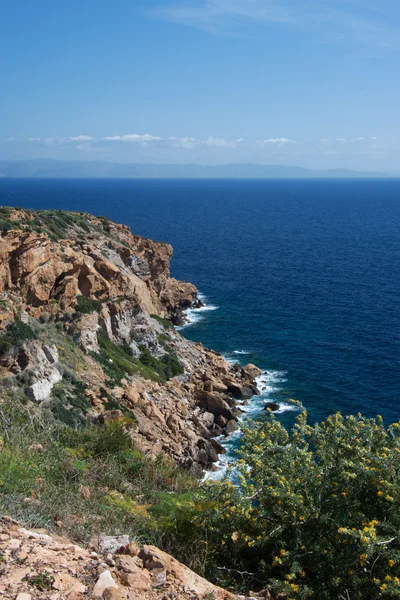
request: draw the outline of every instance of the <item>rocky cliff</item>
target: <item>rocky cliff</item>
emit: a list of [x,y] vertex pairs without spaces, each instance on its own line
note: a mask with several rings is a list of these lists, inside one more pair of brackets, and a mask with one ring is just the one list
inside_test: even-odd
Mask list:
[[1,401],[30,403],[32,412],[75,426],[87,421],[104,422],[123,419],[138,449],[151,454],[166,453],[181,465],[198,473],[213,466],[223,449],[216,437],[236,430],[241,410],[240,405],[257,392],[253,381],[260,372],[253,364],[243,368],[233,367],[217,354],[183,338],[173,326],[185,322],[185,309],[201,305],[194,285],[170,278],[171,246],[134,236],[126,226],[113,223],[106,218],[60,211],[29,211],[2,207],[0,211],[0,385]]

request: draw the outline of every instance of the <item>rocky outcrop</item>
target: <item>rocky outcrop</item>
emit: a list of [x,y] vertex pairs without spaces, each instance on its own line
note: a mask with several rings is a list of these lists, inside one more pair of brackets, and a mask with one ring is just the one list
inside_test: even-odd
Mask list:
[[[65,239],[52,240],[50,235],[32,230],[17,229],[21,219],[29,223],[32,216],[29,212],[18,211],[18,220],[12,217],[17,213],[10,213],[10,220],[16,223],[16,228],[3,232],[0,238],[0,293],[14,312],[28,308],[33,315],[37,316],[46,311],[57,312],[58,307],[51,301],[59,301],[61,310],[75,307],[78,295],[99,299],[104,302],[123,297],[129,299],[133,305],[141,308],[149,314],[162,314],[167,311],[174,311],[178,307],[187,307],[197,299],[197,289],[193,286],[169,278],[169,265],[172,254],[172,246],[131,235],[129,228],[86,215],[87,231],[82,231],[79,226],[71,226],[65,230]],[[46,229],[46,219],[42,228]]]

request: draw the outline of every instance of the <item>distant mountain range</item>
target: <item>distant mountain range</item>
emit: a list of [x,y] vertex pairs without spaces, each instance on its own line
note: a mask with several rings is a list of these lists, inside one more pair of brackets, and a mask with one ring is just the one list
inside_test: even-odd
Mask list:
[[201,179],[210,178],[254,178],[266,179],[273,178],[374,178],[395,177],[400,175],[381,172],[367,172],[344,169],[319,170],[287,165],[266,165],[246,163],[209,166],[196,164],[151,164],[129,163],[114,163],[103,161],[65,161],[49,159],[35,159],[37,160],[0,161],[0,178],[197,178]]

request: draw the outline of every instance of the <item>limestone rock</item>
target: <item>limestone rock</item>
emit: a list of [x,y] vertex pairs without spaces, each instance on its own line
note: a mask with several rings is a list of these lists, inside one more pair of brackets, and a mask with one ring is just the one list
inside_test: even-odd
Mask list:
[[126,547],[130,541],[128,535],[108,536],[100,534],[98,540],[98,547],[100,552],[105,555],[109,553],[113,554],[122,547]]
[[109,570],[105,570],[107,571],[102,572],[93,590],[93,596],[96,598],[102,598],[104,593],[106,589],[114,588],[119,589],[111,574]]

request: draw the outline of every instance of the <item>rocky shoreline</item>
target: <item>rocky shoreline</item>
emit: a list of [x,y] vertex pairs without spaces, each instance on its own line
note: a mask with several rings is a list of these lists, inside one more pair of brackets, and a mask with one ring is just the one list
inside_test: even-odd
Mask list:
[[255,365],[233,366],[218,354],[184,338],[174,327],[185,323],[185,310],[200,307],[202,302],[194,285],[170,278],[171,245],[134,236],[126,226],[82,213],[65,213],[61,211],[29,211],[3,208],[1,217],[5,221],[0,238],[0,382],[3,402],[19,396],[22,401],[31,403],[33,411],[53,419],[62,417],[67,424],[87,420],[107,422],[124,418],[137,448],[153,456],[162,453],[199,475],[206,469],[211,469],[224,449],[216,438],[234,432],[241,414],[240,403],[259,393],[254,381],[261,372]]

